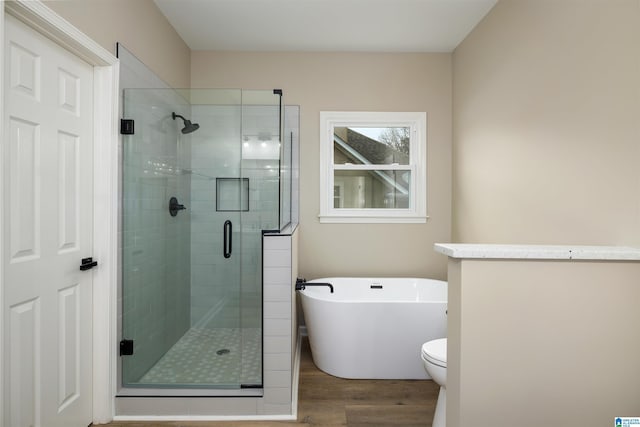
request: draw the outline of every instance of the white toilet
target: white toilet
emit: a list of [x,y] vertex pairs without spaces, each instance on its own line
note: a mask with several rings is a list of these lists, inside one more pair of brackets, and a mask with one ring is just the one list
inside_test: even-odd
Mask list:
[[424,367],[427,372],[440,387],[439,395],[437,402],[432,427],[446,427],[446,379],[447,357],[447,339],[443,338],[427,342],[423,344],[421,354]]

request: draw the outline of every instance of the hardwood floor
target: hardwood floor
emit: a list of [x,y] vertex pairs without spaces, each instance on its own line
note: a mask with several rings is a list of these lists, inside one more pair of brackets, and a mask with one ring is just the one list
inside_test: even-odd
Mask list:
[[351,427],[370,426],[409,426],[420,427],[431,426],[439,389],[433,381],[423,380],[350,380],[337,378],[320,371],[313,363],[307,338],[304,337],[302,346],[299,386],[298,421],[222,422],[121,422],[107,424],[111,427],[216,427],[220,426],[239,427],[310,426],[347,426]]

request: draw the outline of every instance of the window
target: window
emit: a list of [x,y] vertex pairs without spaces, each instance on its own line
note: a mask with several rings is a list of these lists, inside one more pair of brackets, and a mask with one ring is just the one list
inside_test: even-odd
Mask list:
[[426,221],[426,112],[320,112],[320,164],[321,168],[320,187],[320,221],[326,223],[355,223],[422,223]]

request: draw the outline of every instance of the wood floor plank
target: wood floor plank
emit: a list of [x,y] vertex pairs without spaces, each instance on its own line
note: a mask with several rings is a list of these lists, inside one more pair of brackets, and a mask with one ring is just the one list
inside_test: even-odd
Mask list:
[[418,426],[431,426],[435,405],[431,407],[424,405],[347,405],[345,409],[348,427],[359,426]]
[[347,380],[328,376],[318,377],[308,382],[301,378],[299,396],[299,400],[328,400],[343,399],[355,401],[371,401],[375,403],[392,402],[390,403],[405,404],[418,403],[437,398],[439,387],[432,382],[422,381],[372,380]]
[[322,401],[299,401],[298,408],[298,421],[307,423],[314,426],[326,425],[337,426],[347,426],[347,421],[344,402],[342,401],[330,400],[324,400]]

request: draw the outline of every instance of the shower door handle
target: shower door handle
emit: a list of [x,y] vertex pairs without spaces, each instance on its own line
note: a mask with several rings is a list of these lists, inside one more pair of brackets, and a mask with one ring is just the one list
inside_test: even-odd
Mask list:
[[226,220],[223,226],[224,235],[223,238],[223,253],[225,258],[230,258],[232,251],[232,223],[230,220]]

